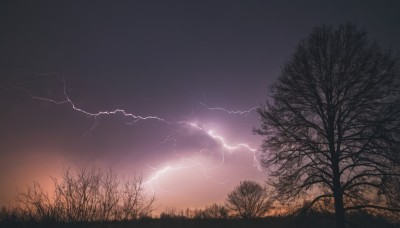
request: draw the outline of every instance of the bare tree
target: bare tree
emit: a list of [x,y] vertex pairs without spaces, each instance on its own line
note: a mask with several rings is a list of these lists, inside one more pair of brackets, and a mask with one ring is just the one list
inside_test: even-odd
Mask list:
[[100,212],[100,192],[102,173],[94,167],[90,169],[83,168],[74,170],[74,174],[69,167],[62,171],[62,180],[59,184],[55,179],[55,195],[57,200],[56,202],[62,209],[65,216],[68,221],[93,221],[97,220],[98,213]]
[[99,220],[105,221],[109,221],[113,219],[115,220],[118,216],[119,211],[119,207],[121,194],[119,190],[120,181],[118,180],[118,176],[116,172],[111,169],[104,174],[100,184],[101,185],[100,196],[100,207]]
[[227,208],[233,212],[235,216],[247,219],[252,219],[264,216],[270,210],[272,206],[272,202],[269,196],[267,189],[256,182],[252,181],[242,181],[233,191],[229,193],[226,202]]
[[337,227],[345,227],[345,211],[360,209],[382,209],[399,212],[399,208],[389,204],[394,180],[399,178],[400,124],[400,83],[397,59],[391,56],[390,52],[384,50],[375,42],[368,42],[365,32],[357,30],[355,26],[347,24],[334,29],[330,26],[316,27],[308,38],[300,42],[290,60],[284,64],[279,78],[271,87],[271,100],[258,110],[262,123],[261,128],[254,130],[259,134],[265,136],[262,146],[263,154],[263,165],[271,169],[270,180],[283,202],[290,202],[316,189],[321,193],[313,198],[311,204],[327,198],[333,199]]
[[174,207],[168,207],[170,208],[166,208],[165,211],[160,214],[160,219],[185,219],[190,218],[192,217],[190,208],[185,211],[183,210],[178,210]]
[[214,203],[214,204],[211,205],[206,207],[202,210],[195,210],[194,213],[193,217],[197,219],[224,219],[228,218],[228,210],[225,206]]
[[147,216],[154,210],[153,205],[155,200],[154,196],[148,197],[143,188],[141,178],[135,176],[134,179],[124,181],[121,187],[119,178],[116,172],[110,169],[107,173],[93,167],[91,168],[79,168],[75,169],[67,168],[63,168],[60,181],[53,177],[54,191],[51,198],[40,186],[37,181],[27,187],[26,191],[17,193],[18,209],[26,216],[32,219],[40,221],[59,221],[76,222],[99,221],[122,220],[132,220]]
[[228,211],[226,207],[222,205],[219,205],[214,203],[210,206],[206,207],[203,211],[203,218],[220,219],[226,219],[228,216]]
[[17,203],[17,207],[19,211],[24,211],[25,216],[26,216],[30,219],[43,222],[56,221],[60,220],[60,213],[57,209],[52,203],[48,194],[44,192],[40,185],[37,181],[34,181],[32,185],[28,185],[25,192],[18,192],[16,199]]
[[148,196],[144,191],[141,177],[136,177],[132,180],[125,180],[124,185],[121,195],[122,204],[120,209],[121,215],[123,220],[133,220],[138,219],[142,217],[148,217],[153,210],[155,200],[155,196]]

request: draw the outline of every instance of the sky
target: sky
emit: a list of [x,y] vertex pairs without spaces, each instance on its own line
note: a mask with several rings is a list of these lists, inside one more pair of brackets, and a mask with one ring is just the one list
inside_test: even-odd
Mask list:
[[268,170],[259,166],[258,155],[262,138],[251,132],[261,124],[254,108],[268,100],[269,86],[279,75],[280,68],[290,57],[299,41],[307,37],[314,27],[322,24],[335,25],[350,22],[367,31],[369,38],[398,53],[400,49],[400,3],[395,1],[231,1],[0,1],[0,205],[12,202],[16,191],[36,179],[50,189],[51,176],[56,177],[64,166],[84,166],[111,167],[128,179],[139,174],[147,191],[155,194],[160,210],[168,208],[200,208],[215,202],[222,203],[229,192],[242,180],[254,180],[263,184],[268,176]]

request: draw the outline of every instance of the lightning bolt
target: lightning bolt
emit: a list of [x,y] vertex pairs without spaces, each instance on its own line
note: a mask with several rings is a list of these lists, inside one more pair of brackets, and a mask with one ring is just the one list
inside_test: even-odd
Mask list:
[[[242,149],[246,150],[252,153],[253,157],[253,166],[257,167],[258,171],[262,171],[262,167],[257,158],[259,152],[257,148],[252,148],[249,144],[245,143],[230,144],[222,135],[215,133],[215,130],[206,128],[205,125],[202,126],[194,122],[182,121],[179,123],[186,125],[186,126],[201,132],[208,136],[220,144],[221,148],[221,159],[219,164],[215,165],[207,165],[193,159],[181,158],[181,163],[184,163],[186,161],[190,163],[186,165],[179,164],[174,166],[170,165],[158,169],[149,165],[154,172],[154,173],[144,184],[149,184],[153,192],[155,191],[153,186],[157,185],[159,189],[162,189],[158,182],[162,177],[171,173],[184,169],[188,169],[196,167],[200,167],[204,177],[209,180],[215,183],[219,184],[223,184],[229,182],[229,180],[219,181],[208,175],[207,171],[223,166],[225,162],[225,152],[228,151],[233,152]],[[177,139],[171,136],[167,136],[164,142],[173,141],[175,146]],[[198,151],[200,153],[206,149],[204,147]],[[161,190],[162,193],[167,191]]]
[[224,184],[228,182],[229,182],[229,180],[225,180],[221,181],[217,180],[208,174],[208,171],[216,168],[220,166],[219,165],[211,166],[204,165],[204,164],[200,162],[195,160],[182,157],[180,163],[174,166],[175,165],[168,165],[162,168],[158,168],[154,167],[147,163],[146,164],[152,171],[153,169],[153,174],[144,182],[142,183],[145,185],[149,185],[152,192],[156,192],[155,187],[156,185],[158,190],[158,191],[162,193],[168,192],[163,189],[159,184],[159,180],[170,173],[171,173],[182,170],[196,168],[200,168],[201,171],[204,177],[208,180],[212,181],[213,183],[220,184]]
[[[10,89],[16,89],[21,90],[28,94],[33,99],[49,102],[58,105],[68,104],[74,110],[94,119],[94,124],[82,135],[90,135],[99,123],[101,116],[108,115],[122,114],[124,116],[131,119],[132,121],[126,124],[134,124],[139,121],[152,120],[159,121],[168,124],[176,124],[192,128],[208,136],[212,139],[220,144],[221,148],[221,159],[219,165],[206,165],[198,161],[182,157],[180,164],[174,166],[172,165],[168,165],[162,168],[157,168],[147,164],[147,166],[153,170],[153,174],[143,183],[149,185],[154,193],[154,186],[158,181],[161,178],[169,173],[192,168],[199,167],[206,178],[218,184],[222,184],[228,182],[228,180],[220,181],[216,180],[206,172],[223,165],[225,161],[225,151],[230,151],[230,152],[242,149],[249,151],[253,154],[254,164],[261,172],[261,166],[257,159],[258,150],[245,143],[229,144],[223,136],[216,133],[214,129],[207,129],[205,125],[201,126],[194,122],[184,121],[168,121],[165,119],[154,115],[142,116],[131,113],[123,109],[117,108],[113,110],[100,111],[96,112],[91,112],[77,106],[70,97],[67,91],[67,84],[64,77],[62,77],[63,89],[63,99],[59,100],[34,95],[31,91],[23,87],[13,87]],[[225,112],[229,114],[234,114],[247,116],[258,107],[254,107],[244,111],[237,110],[233,111],[220,107],[209,107],[203,101],[200,104],[210,110],[216,110]],[[174,142],[175,147],[177,139],[170,135],[166,137],[163,143],[170,142]],[[24,71],[43,76],[47,76],[58,73],[51,73],[45,74],[32,71]],[[206,149],[202,147],[199,151],[200,155]]]
[[243,110],[229,110],[225,108],[221,107],[211,107],[206,104],[207,103],[201,102],[200,101],[200,105],[204,106],[206,109],[211,110],[215,110],[224,112],[230,114],[235,114],[239,115],[248,116],[251,112],[256,110],[259,107],[257,106],[253,107],[247,110],[241,111]]
[[[155,192],[154,185],[154,183],[158,183],[157,180],[163,176],[165,174],[170,172],[174,172],[178,170],[191,168],[196,167],[192,165],[190,166],[180,166],[172,167],[169,165],[165,166],[164,168],[158,169],[146,163],[154,172],[153,175],[144,182],[142,183],[145,185],[149,184],[153,193]],[[159,189],[162,189],[159,185]],[[167,192],[163,190],[162,192]]]
[[[32,99],[44,101],[52,103],[58,105],[69,104],[72,108],[72,109],[85,115],[89,117],[94,117],[94,124],[87,130],[83,134],[83,136],[90,135],[94,131],[100,120],[100,117],[106,115],[112,115],[121,114],[126,117],[132,119],[132,121],[126,124],[133,124],[139,121],[150,120],[154,120],[163,122],[168,124],[172,123],[165,120],[166,119],[156,116],[150,115],[146,116],[136,115],[132,113],[127,112],[126,110],[117,108],[113,110],[109,111],[105,111],[91,112],[79,107],[74,103],[70,97],[67,92],[67,84],[64,77],[62,77],[63,87],[63,94],[64,98],[61,100],[52,99],[47,97],[42,97],[34,95],[31,91],[23,87],[19,86],[10,87],[4,89],[12,89],[21,90],[28,94]],[[27,71],[23,70],[23,72],[28,72],[33,73],[39,76],[48,76],[54,74],[59,74],[55,73],[38,73],[34,71]],[[15,71],[17,70],[12,70]]]
[[[259,171],[262,171],[261,166],[257,158],[258,153],[258,149],[256,148],[251,147],[249,144],[245,143],[230,144],[226,142],[226,140],[223,136],[216,134],[214,130],[208,130],[204,128],[200,127],[200,126],[193,122],[189,122],[188,124],[194,128],[199,130],[205,133],[212,138],[217,141],[222,145],[223,149],[225,149],[229,151],[237,150],[242,148],[247,150],[253,153],[253,165],[256,166]],[[224,158],[224,153],[222,153],[223,155],[223,160]],[[224,152],[224,150],[221,151]]]
[[[155,116],[142,116],[133,114],[128,112],[123,109],[118,109],[118,108],[111,111],[98,111],[97,113],[93,113],[80,108],[75,105],[68,95],[66,89],[66,83],[64,77],[62,78],[64,87],[63,93],[64,91],[65,100],[60,103],[69,103],[75,111],[77,111],[91,117],[98,117],[104,115],[114,115],[118,113],[122,113],[125,117],[129,117],[133,119],[133,123],[136,123],[137,121],[144,120],[156,120],[168,123],[165,119]],[[30,96],[33,98],[45,100],[49,100],[45,98],[35,97]]]

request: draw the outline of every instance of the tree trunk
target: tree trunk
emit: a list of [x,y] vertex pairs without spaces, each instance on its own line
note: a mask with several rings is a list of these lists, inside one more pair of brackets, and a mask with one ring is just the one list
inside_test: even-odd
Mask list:
[[336,228],[345,228],[345,213],[343,203],[343,195],[340,193],[334,193],[335,214],[336,222]]
[[335,212],[336,228],[345,228],[345,212],[343,202],[343,195],[341,187],[340,180],[339,167],[337,162],[333,166],[333,190],[334,200]]

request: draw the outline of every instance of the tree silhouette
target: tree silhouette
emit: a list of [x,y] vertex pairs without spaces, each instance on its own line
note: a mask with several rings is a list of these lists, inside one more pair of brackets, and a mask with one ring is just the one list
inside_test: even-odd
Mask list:
[[132,180],[125,181],[121,194],[121,198],[122,202],[120,209],[121,215],[121,220],[135,220],[144,217],[148,217],[153,210],[153,206],[155,201],[155,197],[153,196],[149,197],[145,192],[143,186],[141,177],[136,177]]
[[339,26],[335,29],[330,26],[316,27],[307,39],[300,42],[290,60],[284,64],[278,79],[271,87],[271,100],[258,110],[262,123],[260,128],[254,131],[258,134],[265,136],[262,146],[263,153],[262,158],[264,166],[271,169],[271,181],[282,201],[287,202],[298,198],[315,189],[319,189],[320,194],[311,201],[310,206],[320,200],[328,198],[333,200],[337,227],[345,227],[345,213],[350,210],[361,209],[382,209],[399,212],[399,207],[391,203],[390,198],[396,186],[393,182],[399,178],[400,126],[400,83],[397,61],[389,51],[384,50],[375,42],[368,42],[365,32],[357,30],[355,26],[348,24]]
[[149,216],[153,210],[155,200],[155,196],[148,196],[144,191],[141,178],[136,176],[132,179],[128,179],[122,182],[122,187],[117,173],[110,169],[109,171],[103,172],[93,167],[91,168],[78,168],[76,169],[64,168],[61,174],[60,182],[53,177],[54,191],[51,197],[40,186],[38,182],[34,182],[33,185],[27,186],[27,190],[23,192],[18,192],[17,196],[18,210],[29,220],[44,222],[84,222],[125,220],[135,220],[140,218]]
[[228,216],[228,210],[223,205],[219,205],[215,203],[211,205],[204,208],[203,210],[195,211],[195,213],[193,217],[197,219],[226,219]]
[[229,193],[226,201],[227,208],[233,212],[236,216],[247,219],[252,219],[264,216],[272,206],[272,202],[269,197],[267,189],[256,182],[252,181],[242,181],[233,191]]

